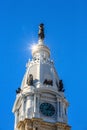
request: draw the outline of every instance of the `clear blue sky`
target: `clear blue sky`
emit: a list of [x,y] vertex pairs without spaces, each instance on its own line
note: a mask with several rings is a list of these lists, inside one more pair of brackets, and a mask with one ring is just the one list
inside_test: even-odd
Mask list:
[[66,88],[66,96],[70,103],[69,112],[69,123],[72,127],[72,130],[87,130],[87,4],[86,0],[42,0],[44,1],[38,0],[1,0],[0,3],[0,130],[13,130],[14,126],[14,116],[12,113],[12,109],[16,95],[15,91],[20,85],[26,69],[25,66],[29,58],[31,58],[31,52],[27,49],[30,44],[37,41],[38,26],[42,21],[45,25],[45,43],[50,47],[51,51],[51,56],[55,63],[56,68],[60,78],[63,79],[65,90]]

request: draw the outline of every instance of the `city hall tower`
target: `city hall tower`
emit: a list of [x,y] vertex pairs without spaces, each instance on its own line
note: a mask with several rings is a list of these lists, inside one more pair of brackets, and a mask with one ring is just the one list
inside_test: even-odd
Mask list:
[[22,82],[21,87],[16,90],[17,96],[16,94],[16,99],[14,103],[13,110],[12,110],[15,116],[14,130],[70,130],[70,126],[68,124],[68,116],[67,109],[69,104],[64,95],[64,89],[62,80],[59,77],[54,66],[54,64],[53,60],[50,59],[50,49],[45,45],[44,40],[44,25],[42,24],[39,25],[38,39],[38,43],[32,47],[32,60],[27,62],[27,68]]

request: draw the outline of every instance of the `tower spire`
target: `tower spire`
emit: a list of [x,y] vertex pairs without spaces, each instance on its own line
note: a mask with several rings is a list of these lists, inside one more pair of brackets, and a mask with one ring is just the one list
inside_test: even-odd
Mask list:
[[44,24],[42,22],[39,26],[38,38],[39,38],[38,42],[39,44],[43,44],[43,41],[45,37],[44,32]]
[[21,86],[16,92],[17,94],[15,102],[13,107],[13,111],[15,115],[15,121],[14,130],[70,130],[70,126],[68,126],[67,119],[67,114],[68,102],[65,97],[64,94],[64,92],[62,80],[60,80],[58,76],[52,60],[50,58],[50,50],[44,43],[44,25],[42,24],[39,25],[39,29],[38,38],[39,36],[38,44],[35,44],[34,48],[33,46],[32,49],[32,60],[27,63],[27,67],[26,72],[23,79]]

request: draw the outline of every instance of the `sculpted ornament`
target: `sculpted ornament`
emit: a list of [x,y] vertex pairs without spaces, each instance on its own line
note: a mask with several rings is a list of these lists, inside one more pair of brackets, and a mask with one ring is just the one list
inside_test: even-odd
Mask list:
[[40,123],[38,121],[34,121],[33,124],[34,127],[40,127]]
[[32,122],[29,120],[25,120],[25,130],[28,130],[32,129],[33,125],[32,127]]
[[56,130],[55,124],[54,126],[53,126],[49,124],[50,125],[48,125],[44,123],[40,128],[40,130]]

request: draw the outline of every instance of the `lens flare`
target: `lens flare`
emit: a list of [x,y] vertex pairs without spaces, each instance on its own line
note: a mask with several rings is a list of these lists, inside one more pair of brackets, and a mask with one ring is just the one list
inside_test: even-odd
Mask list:
[[32,43],[34,44],[31,44],[29,49],[31,50],[31,51],[36,49],[37,44],[36,43]]

